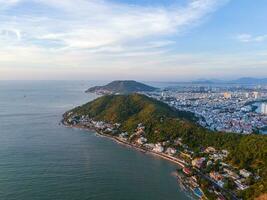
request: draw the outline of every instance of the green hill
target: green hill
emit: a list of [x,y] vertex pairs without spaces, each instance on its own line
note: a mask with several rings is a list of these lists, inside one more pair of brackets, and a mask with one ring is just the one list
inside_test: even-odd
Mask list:
[[152,122],[156,123],[159,119],[174,119],[178,118],[190,120],[194,120],[195,118],[193,114],[188,112],[179,111],[179,112],[171,108],[166,104],[148,97],[144,95],[138,94],[133,94],[129,95],[106,95],[73,110],[75,114],[82,115],[88,115],[92,118],[97,120],[101,120],[114,123],[122,123],[124,129],[131,132],[136,128],[137,124],[142,123],[148,125]]
[[182,138],[183,142],[186,144],[196,152],[198,152],[202,147],[213,146],[219,149],[226,149],[230,151],[229,162],[236,166],[260,173],[262,180],[260,181],[244,193],[245,196],[250,197],[267,191],[267,136],[261,135],[241,135],[233,133],[225,133],[213,132],[197,125],[194,121],[195,119],[192,113],[178,111],[171,108],[166,104],[150,98],[146,96],[138,94],[133,94],[129,95],[110,95],[101,97],[93,101],[72,110],[74,114],[79,116],[88,115],[96,120],[100,120],[115,123],[122,123],[121,131],[133,132],[139,123],[143,123],[146,128],[146,136],[149,141],[154,143],[168,140],[172,142],[178,137]]
[[104,86],[96,86],[88,89],[86,92],[98,93],[113,94],[119,93],[120,94],[126,94],[138,92],[150,92],[156,90],[157,88],[152,87],[142,83],[130,80],[127,80],[123,81],[114,81]]

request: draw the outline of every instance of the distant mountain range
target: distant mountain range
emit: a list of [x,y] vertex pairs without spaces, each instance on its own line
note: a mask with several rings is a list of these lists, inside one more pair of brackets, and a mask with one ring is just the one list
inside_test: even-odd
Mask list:
[[206,79],[202,79],[190,82],[188,83],[199,84],[228,84],[226,83],[231,84],[267,84],[267,78],[256,78],[248,77],[244,77],[235,80],[225,81],[226,80],[212,79],[208,80]]
[[88,89],[86,92],[96,93],[105,94],[126,94],[138,92],[146,92],[155,91],[157,88],[151,86],[138,82],[131,80],[117,80],[119,81],[114,81],[106,85],[102,86],[96,86]]
[[243,77],[245,78],[242,78],[232,81],[234,83],[249,84],[266,84],[267,82],[267,78],[260,78],[262,79],[247,77]]

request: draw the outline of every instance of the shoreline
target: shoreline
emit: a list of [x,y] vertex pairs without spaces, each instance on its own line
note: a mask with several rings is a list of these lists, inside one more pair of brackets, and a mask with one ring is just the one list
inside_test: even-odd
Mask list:
[[134,149],[145,154],[148,154],[159,157],[163,159],[171,162],[175,164],[178,164],[181,168],[185,167],[185,163],[183,163],[176,158],[174,158],[165,154],[155,152],[151,150],[142,148],[142,147],[136,145],[129,142],[125,141],[122,140],[117,137],[102,133],[94,128],[91,128],[80,125],[70,125],[64,122],[64,120],[63,119],[61,123],[66,127],[69,128],[74,128],[81,129],[87,131],[94,131],[97,135],[102,136],[109,139],[114,141],[118,144]]
[[[68,128],[80,129],[81,130],[93,132],[97,135],[101,137],[104,137],[124,146],[138,151],[148,155],[151,155],[170,162],[174,164],[177,164],[177,168],[179,169],[183,169],[187,167],[188,165],[189,164],[184,161],[179,159],[180,158],[173,157],[167,154],[163,153],[155,152],[152,150],[124,140],[116,136],[111,136],[113,135],[103,133],[102,131],[93,126],[87,126],[79,124],[73,125],[69,124],[65,121],[65,117],[61,120],[61,124]],[[179,187],[182,192],[183,192],[192,199],[208,199],[204,193],[202,192],[203,196],[201,197],[200,197],[195,194],[192,187],[185,185],[186,180],[184,180],[180,177],[178,173],[177,172],[176,176]],[[200,187],[198,187],[201,191],[202,191]],[[194,198],[196,195],[197,197],[198,198]]]
[[[155,152],[151,150],[142,148],[142,147],[136,145],[129,142],[125,141],[122,140],[117,137],[109,135],[110,134],[105,134],[98,130],[92,127],[91,128],[83,126],[84,125],[70,125],[64,122],[66,121],[62,120],[61,123],[63,125],[68,128],[80,129],[81,130],[93,132],[97,135],[101,137],[104,137],[115,142],[120,145],[127,147],[151,156],[154,156],[160,159],[163,159],[174,164],[176,164],[180,167],[178,168],[186,168],[185,163],[182,163],[177,160],[165,154]],[[177,179],[178,185],[181,191],[182,192],[191,199],[201,199],[192,197],[194,196],[190,188],[185,185],[182,179],[177,173],[178,172],[173,172],[177,174],[175,176]],[[204,195],[203,197],[205,199],[206,199]]]
[[[117,143],[136,150],[145,154],[152,155],[164,160],[174,163],[172,164],[177,164],[177,168],[183,169],[182,171],[186,174],[183,170],[190,166],[188,163],[178,158],[172,156],[165,153],[156,152],[152,150],[137,144],[129,142],[129,141],[119,138],[119,137],[104,133],[99,129],[93,125],[87,126],[89,125],[77,124],[70,124],[66,121],[65,120],[65,116],[61,122],[61,124],[68,128],[74,128],[86,131],[94,132],[96,134],[102,137],[108,138],[108,139],[112,140]],[[206,195],[200,186],[195,186],[190,183],[189,177],[185,177],[185,180],[177,174],[178,183],[179,187],[181,190],[192,198],[197,199],[208,199]],[[213,186],[214,184],[215,183],[205,176],[203,176],[203,174],[197,170],[197,174],[201,177],[210,182],[210,180]],[[238,200],[238,199],[235,194],[224,190],[222,191],[230,195],[231,196],[233,200],[234,199]],[[201,193],[200,195],[195,193],[197,192],[193,189],[197,188]],[[219,186],[215,184],[215,186],[219,187]],[[189,184],[189,186],[186,185]],[[196,198],[193,197],[198,197]]]

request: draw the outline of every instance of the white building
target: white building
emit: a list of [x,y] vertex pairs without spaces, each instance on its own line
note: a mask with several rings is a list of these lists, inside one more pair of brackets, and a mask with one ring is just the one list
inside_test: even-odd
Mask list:
[[147,139],[143,137],[140,137],[137,141],[137,143],[142,145],[147,142]]
[[258,99],[260,94],[258,93],[260,92],[253,92],[253,95],[255,99]]
[[260,107],[260,113],[265,114],[267,114],[267,103],[262,103]]
[[246,178],[247,178],[252,175],[252,173],[244,169],[243,169],[239,171],[240,175],[241,175]]
[[160,143],[157,143],[153,149],[153,151],[158,152],[156,153],[161,153],[165,150],[164,149]]
[[173,155],[177,152],[176,149],[170,147],[168,148],[167,149],[165,152],[170,155]]

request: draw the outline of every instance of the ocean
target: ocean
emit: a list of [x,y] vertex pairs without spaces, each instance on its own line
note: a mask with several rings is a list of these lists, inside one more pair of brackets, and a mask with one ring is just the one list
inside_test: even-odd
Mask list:
[[92,100],[98,96],[91,94],[85,94],[84,91],[89,87],[101,83],[92,81],[0,81],[0,200],[7,200],[169,200],[174,199],[185,200],[189,199],[184,192],[180,190],[177,180],[173,175],[177,165],[154,156],[145,154],[130,148],[122,146],[107,138],[101,137],[92,132],[76,129],[67,128],[61,125],[60,121],[64,112],[76,106]]

